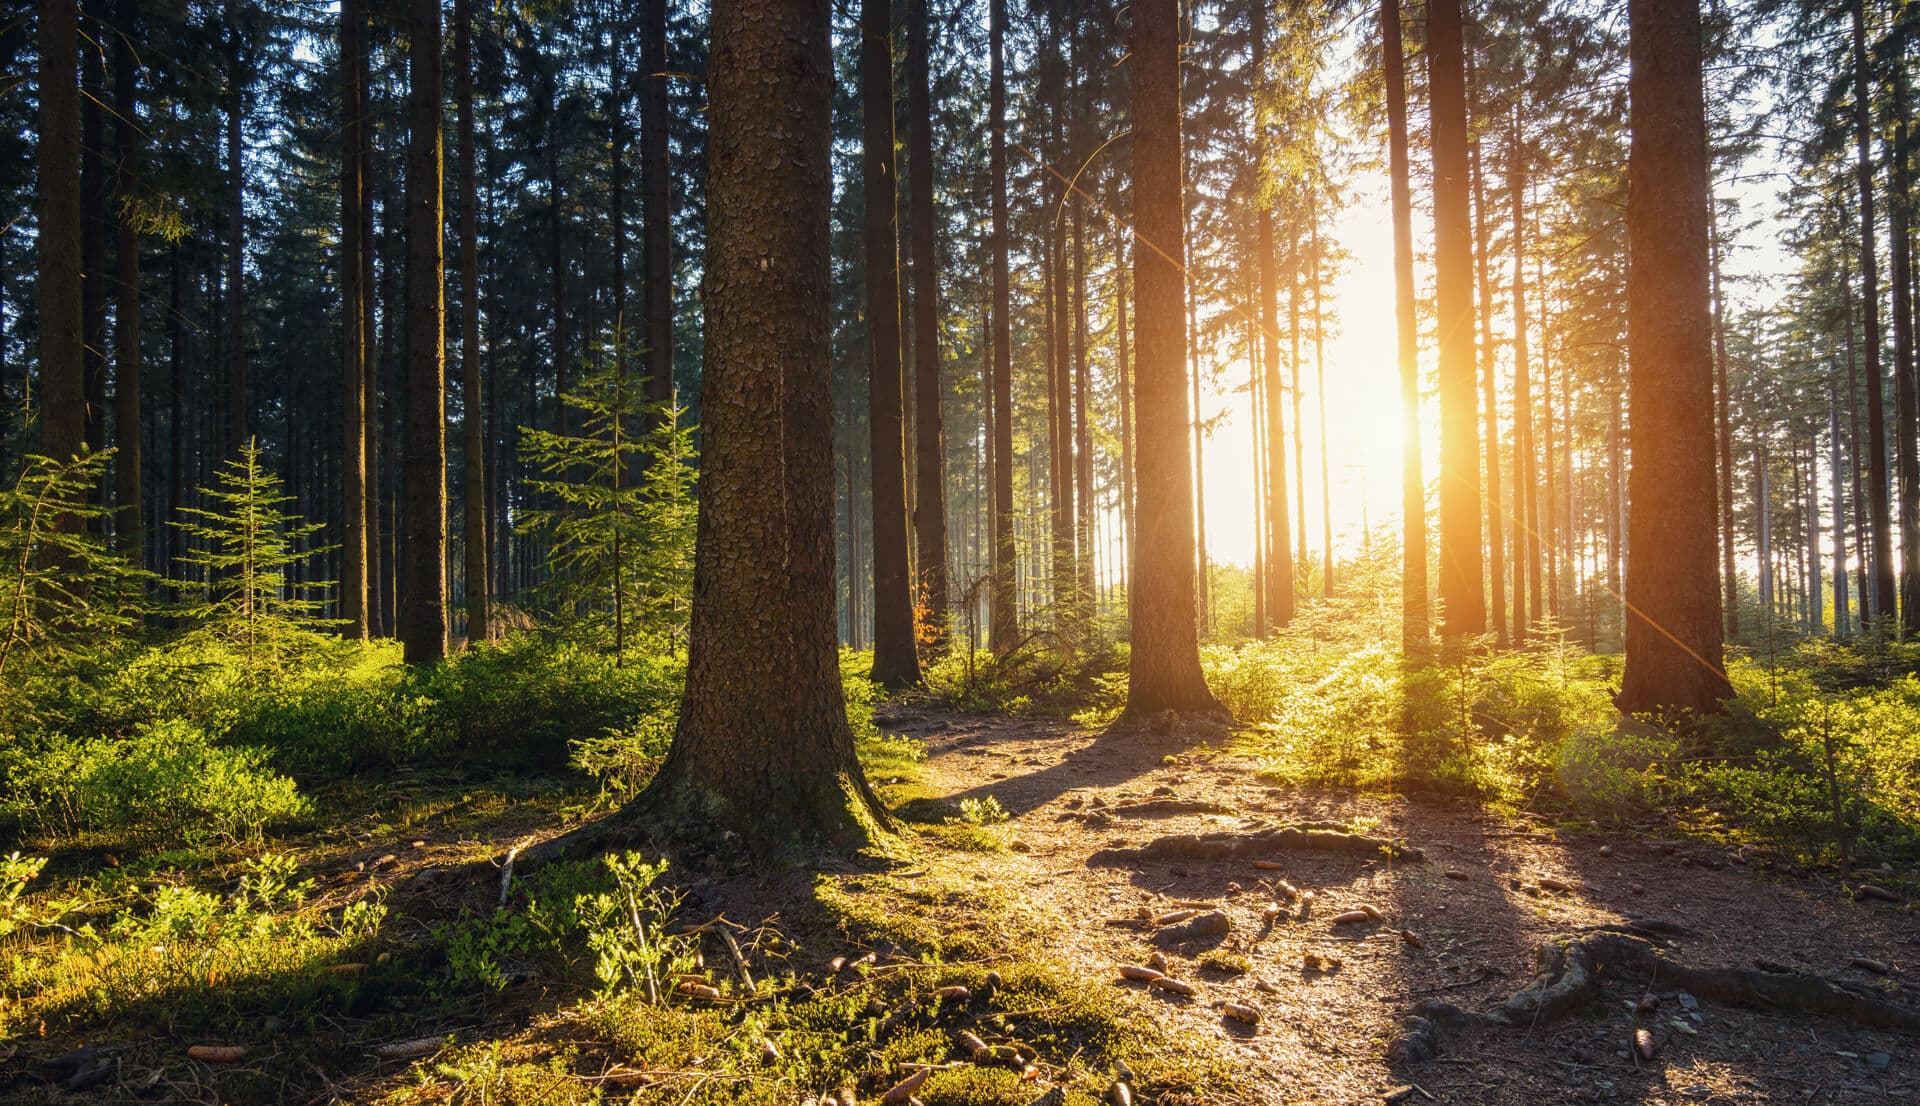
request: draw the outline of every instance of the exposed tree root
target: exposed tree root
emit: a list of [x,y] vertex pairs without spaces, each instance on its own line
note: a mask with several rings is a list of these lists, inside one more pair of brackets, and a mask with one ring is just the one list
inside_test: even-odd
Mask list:
[[[1644,978],[1657,985],[1683,989],[1703,999],[1782,1012],[1822,1015],[1863,1026],[1920,1035],[1920,1008],[1891,1002],[1865,989],[1807,974],[1693,966],[1664,955],[1654,944],[1638,936],[1608,931],[1591,931],[1583,936],[1560,936],[1538,948],[1539,974],[1526,986],[1489,1011],[1477,1012],[1438,1002],[1422,1002],[1413,1009],[1416,1015],[1443,1024],[1522,1028],[1550,1022],[1600,999],[1603,976],[1609,973]],[[1390,1048],[1390,1055],[1419,1051],[1411,1048]]]
[[1291,851],[1314,851],[1373,857],[1384,856],[1407,861],[1423,861],[1424,853],[1401,842],[1335,830],[1288,827],[1271,827],[1250,833],[1221,832],[1162,836],[1137,849],[1103,849],[1089,858],[1092,864],[1119,866],[1147,861],[1180,860],[1212,861],[1256,858]]
[[1107,809],[1112,817],[1161,818],[1190,814],[1231,814],[1235,812],[1233,807],[1212,801],[1163,798],[1120,804]]

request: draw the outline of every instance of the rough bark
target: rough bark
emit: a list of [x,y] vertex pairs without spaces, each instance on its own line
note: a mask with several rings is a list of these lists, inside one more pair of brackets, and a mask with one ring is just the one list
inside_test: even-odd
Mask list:
[[1130,588],[1132,623],[1127,718],[1137,718],[1167,711],[1211,715],[1226,713],[1207,688],[1198,659],[1192,471],[1188,445],[1187,336],[1182,313],[1186,290],[1183,220],[1178,0],[1135,0],[1130,65],[1134,145],[1134,259],[1137,296],[1135,391],[1138,531]]
[[[480,336],[480,304],[478,244],[478,198],[476,177],[471,0],[454,0],[454,59],[457,106],[456,192],[459,198],[459,252],[461,320],[460,356],[462,373],[464,528],[464,573],[468,640],[483,641],[489,639],[488,504],[485,466],[484,407]],[[623,318],[616,319],[617,356],[624,360]],[[624,153],[616,148],[616,160]]]
[[919,682],[907,514],[904,427],[904,392],[900,323],[891,26],[889,0],[862,0],[860,57],[863,124],[862,180],[865,202],[865,248],[869,350],[869,427],[871,438],[874,607],[874,657],[871,677],[886,686],[907,686]]
[[436,663],[446,655],[448,627],[446,604],[446,476],[442,131],[442,39],[439,0],[412,0],[409,9],[407,50],[409,130],[406,199],[407,219],[406,342],[407,348],[404,480],[406,507],[401,555],[403,578],[397,630],[408,664]]
[[1701,446],[1714,440],[1708,237],[1707,153],[1698,0],[1630,0],[1630,93],[1628,330],[1632,459],[1629,482],[1627,605],[1623,685],[1616,702],[1627,713],[1716,712],[1733,693],[1724,670],[1717,558],[1715,468],[1712,454]]
[[1381,0],[1380,11],[1388,119],[1400,392],[1402,411],[1402,594],[1403,646],[1408,656],[1420,656],[1428,651],[1430,612],[1427,583],[1426,514],[1421,445],[1418,339],[1414,277],[1406,94],[1399,0]]
[[1912,193],[1909,164],[1909,121],[1906,58],[1894,58],[1891,107],[1894,126],[1886,147],[1890,166],[1889,207],[1891,310],[1893,318],[1896,414],[1895,451],[1898,482],[1898,528],[1900,543],[1898,578],[1901,629],[1904,637],[1920,633],[1920,454],[1916,453],[1920,431],[1920,395],[1916,395],[1912,244]]
[[672,266],[672,231],[673,201],[669,138],[670,117],[666,48],[667,11],[670,0],[647,0],[641,35],[641,63],[644,92],[641,126],[643,251],[643,311],[645,318],[644,360],[647,376],[647,399],[653,404],[669,404],[674,398],[673,359],[675,341]]
[[1432,0],[1428,10],[1427,47],[1434,171],[1433,187],[1436,281],[1434,297],[1439,350],[1438,380],[1441,447],[1439,494],[1440,553],[1438,583],[1442,640],[1454,644],[1486,630],[1480,527],[1480,466],[1472,288],[1472,259],[1461,0]]
[[[1506,572],[1496,358],[1492,326],[1493,295],[1491,282],[1490,225],[1487,209],[1486,180],[1481,139],[1476,132],[1471,147],[1474,248],[1478,333],[1480,341],[1478,352],[1484,432],[1484,482],[1488,593],[1491,629],[1499,646],[1507,642]],[[1484,114],[1478,101],[1474,56],[1469,54],[1469,90],[1476,119]]]
[[38,231],[38,301],[40,356],[40,453],[56,460],[69,459],[83,450],[84,420],[80,174],[80,99],[76,68],[78,53],[77,11],[74,0],[40,0],[38,21],[39,87],[38,195],[40,221]]
[[656,780],[635,802],[641,810],[700,817],[709,826],[734,830],[760,847],[790,849],[814,841],[849,846],[864,842],[885,819],[858,766],[842,697],[834,626],[833,491],[829,325],[830,94],[829,7],[826,0],[715,0],[710,68],[709,254],[706,290],[705,419],[693,609],[687,684],[673,746]]
[[[108,291],[112,280],[109,264],[111,185],[105,165],[107,97],[102,51],[90,40],[81,51],[82,99],[82,136],[80,182],[82,214],[81,231],[84,425],[83,436],[88,449],[99,450],[107,446]],[[91,25],[98,26],[95,5],[83,13]],[[93,488],[88,498],[101,503],[105,488]],[[96,529],[104,527],[104,519],[94,519],[89,525]]]
[[1868,62],[1863,0],[1855,0],[1851,7],[1853,114],[1857,153],[1855,171],[1859,197],[1860,266],[1862,283],[1862,323],[1869,448],[1867,468],[1873,566],[1872,574],[1873,616],[1890,618],[1896,614],[1896,576],[1892,548],[1892,532],[1881,356],[1880,297],[1872,158],[1872,128]]
[[913,299],[912,314],[914,360],[916,481],[913,524],[917,543],[919,596],[930,618],[931,647],[938,649],[945,640],[950,608],[947,545],[942,369],[939,336],[939,277],[937,267],[933,173],[933,115],[929,68],[929,0],[913,0],[909,19],[906,75],[910,124],[908,185]]

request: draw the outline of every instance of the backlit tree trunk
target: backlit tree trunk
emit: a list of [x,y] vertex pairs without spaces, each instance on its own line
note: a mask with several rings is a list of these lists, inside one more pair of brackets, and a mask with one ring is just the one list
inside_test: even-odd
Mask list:
[[1883,391],[1874,191],[1871,151],[1872,130],[1864,6],[1865,0],[1854,0],[1851,11],[1853,111],[1856,146],[1856,177],[1859,195],[1860,255],[1868,433],[1869,443],[1867,465],[1873,568],[1872,610],[1875,617],[1892,618],[1896,612],[1896,577],[1892,549],[1889,481]]
[[1439,389],[1441,452],[1439,507],[1441,638],[1452,643],[1486,631],[1480,528],[1480,468],[1473,310],[1472,261],[1461,0],[1432,0],[1428,10],[1427,43],[1433,151],[1436,285],[1434,296],[1439,349]]
[[422,664],[442,660],[447,647],[446,574],[446,478],[442,128],[442,39],[439,0],[410,0],[407,43],[409,128],[407,184],[406,403],[404,475],[406,507],[401,555],[403,578],[397,629],[407,663]]
[[861,98],[863,117],[863,188],[865,200],[865,235],[872,484],[874,607],[874,679],[887,686],[908,686],[920,680],[914,621],[905,482],[904,391],[901,352],[893,97],[891,84],[892,52],[889,0],[861,0]]
[[1017,554],[1014,531],[1011,377],[1011,336],[1008,240],[1006,105],[1004,44],[1007,0],[990,0],[990,178],[992,295],[991,374],[992,403],[996,416],[990,449],[992,476],[992,581],[990,593],[990,644],[995,651],[1011,650],[1017,638]]
[[1165,711],[1214,715],[1225,714],[1206,686],[1199,662],[1195,594],[1196,558],[1188,426],[1185,250],[1183,224],[1178,0],[1136,0],[1132,7],[1131,90],[1132,103],[1137,364],[1135,368],[1138,540],[1130,576],[1131,646],[1127,716],[1139,719]]
[[929,0],[912,0],[906,72],[910,124],[908,181],[913,299],[916,480],[913,523],[917,544],[920,594],[936,632],[935,647],[944,638],[949,611],[942,372],[939,337],[939,284],[934,226],[932,107],[929,68]]
[[1382,0],[1380,9],[1389,133],[1399,377],[1402,412],[1402,562],[1403,648],[1411,656],[1423,655],[1429,648],[1430,605],[1428,600],[1425,491],[1421,451],[1418,339],[1414,279],[1406,98],[1399,0]]
[[[1284,407],[1285,390],[1282,383],[1272,204],[1261,188],[1256,196],[1259,310],[1265,396],[1264,415],[1267,474],[1265,590],[1269,618],[1275,627],[1287,626],[1297,612],[1288,485]],[[1263,99],[1267,81],[1267,0],[1251,0],[1252,58],[1257,101]],[[1264,182],[1271,171],[1267,158],[1266,131],[1256,106],[1252,146],[1255,180]]]
[[342,298],[342,534],[339,617],[344,621],[343,634],[362,641],[369,636],[366,435],[365,313],[371,308],[362,278],[362,253],[369,248],[362,235],[361,211],[365,186],[361,150],[366,109],[364,90],[360,80],[366,20],[359,0],[342,0],[340,16],[340,70],[342,90],[342,164],[341,181],[342,225],[341,280]]
[[1722,664],[1722,617],[1717,566],[1715,468],[1712,454],[1700,447],[1714,436],[1708,229],[1707,149],[1701,63],[1701,27],[1697,0],[1630,0],[1630,94],[1628,331],[1631,432],[1625,668],[1617,703],[1624,712],[1716,712],[1732,692]]

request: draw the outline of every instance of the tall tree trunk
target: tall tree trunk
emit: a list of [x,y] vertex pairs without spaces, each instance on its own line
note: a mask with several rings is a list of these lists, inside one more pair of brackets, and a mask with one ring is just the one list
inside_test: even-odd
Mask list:
[[[83,95],[82,107],[81,188],[82,216],[81,247],[83,272],[82,301],[84,350],[83,365],[85,415],[84,436],[88,449],[99,450],[107,447],[107,415],[108,291],[113,278],[109,268],[109,209],[112,203],[112,187],[105,168],[107,98],[102,51],[90,42],[81,54]],[[104,504],[104,488],[97,487],[89,490],[89,500]],[[97,10],[86,11],[88,22],[98,25]],[[104,519],[94,519],[89,526],[100,529]]]
[[1537,453],[1533,427],[1533,406],[1528,342],[1529,334],[1526,293],[1524,201],[1525,197],[1526,149],[1520,137],[1520,112],[1514,109],[1509,158],[1509,185],[1513,230],[1512,314],[1514,335],[1515,515],[1514,521],[1515,577],[1514,640],[1521,643],[1543,615],[1543,581],[1540,524],[1540,491],[1537,486]]
[[667,12],[671,0],[647,0],[641,34],[641,63],[644,88],[641,141],[643,189],[643,259],[645,331],[644,355],[647,375],[647,399],[654,404],[669,404],[674,398],[673,356],[675,343],[672,254],[673,197],[670,157],[670,118],[666,47]]
[[1829,431],[1829,461],[1834,520],[1831,543],[1835,602],[1834,633],[1837,638],[1844,639],[1850,635],[1851,625],[1849,583],[1847,574],[1846,513],[1842,477],[1842,454],[1839,418],[1839,398],[1837,374],[1830,382]]
[[1178,0],[1134,0],[1130,59],[1134,162],[1134,256],[1138,314],[1136,384],[1139,544],[1134,551],[1130,588],[1132,624],[1127,716],[1138,719],[1169,711],[1215,715],[1226,713],[1207,688],[1199,663],[1195,593],[1196,557],[1188,439],[1187,336],[1181,313],[1186,297]]
[[116,143],[119,162],[118,182],[117,259],[114,391],[115,442],[115,548],[138,564],[147,564],[144,554],[142,404],[141,381],[141,258],[134,200],[141,165],[135,63],[131,41],[138,32],[135,0],[117,0],[113,56]]
[[1435,260],[1436,270],[1435,307],[1438,334],[1441,465],[1439,488],[1441,638],[1453,644],[1486,630],[1480,531],[1480,468],[1472,287],[1472,261],[1461,0],[1431,0],[1428,14],[1427,39],[1434,175]]
[[39,0],[38,39],[39,124],[37,185],[39,202],[37,311],[39,320],[40,394],[39,453],[61,462],[84,450],[84,415],[80,171],[81,108],[76,66],[78,55],[77,9],[74,0]]
[[[464,560],[467,636],[470,641],[485,641],[491,637],[489,621],[490,592],[485,428],[480,331],[480,292],[478,246],[478,198],[476,174],[471,0],[454,0],[454,55],[457,107],[456,187],[460,205],[459,228],[463,436]],[[616,356],[625,367],[624,312],[616,310]],[[624,303],[624,288],[616,249],[616,296]],[[616,173],[624,153],[623,144],[615,144]],[[615,116],[623,109],[616,94]],[[624,242],[617,226],[616,241]]]
[[1714,371],[1719,472],[1719,491],[1721,546],[1721,568],[1727,636],[1731,639],[1739,634],[1738,583],[1735,543],[1733,480],[1734,465],[1728,377],[1729,370],[1726,340],[1724,291],[1720,263],[1720,247],[1711,191],[1709,197],[1709,230],[1711,248],[1714,342]]
[[231,456],[253,439],[252,399],[246,343],[244,258],[246,249],[245,174],[242,139],[248,81],[241,39],[241,0],[225,0],[227,45],[226,95],[227,247],[226,263],[227,309],[225,315],[226,397],[229,405],[224,451]]
[[1324,309],[1316,183],[1309,195],[1308,209],[1313,293],[1313,335],[1316,378],[1316,399],[1323,544],[1323,568],[1322,593],[1324,598],[1333,599],[1335,591],[1335,558],[1330,485],[1330,466],[1325,401],[1326,392],[1325,377]]
[[1724,670],[1717,566],[1715,468],[1712,455],[1699,448],[1713,436],[1707,143],[1701,61],[1701,26],[1697,0],[1630,0],[1630,94],[1628,330],[1632,451],[1629,491],[1628,603],[1623,684],[1616,703],[1627,713],[1684,711],[1714,714],[1733,693]]
[[[1255,190],[1259,328],[1261,336],[1265,399],[1264,420],[1268,496],[1265,513],[1266,543],[1265,577],[1261,585],[1267,596],[1268,610],[1273,626],[1286,627],[1296,614],[1295,578],[1287,484],[1286,440],[1280,362],[1277,279],[1275,269],[1272,201],[1263,187]],[[1256,103],[1264,101],[1269,86],[1267,0],[1251,0],[1252,64]],[[1255,107],[1251,156],[1256,181],[1265,182],[1271,173],[1266,130]]]
[[366,616],[370,635],[392,633],[392,562],[383,524],[382,505],[389,497],[381,485],[382,416],[381,405],[383,362],[390,359],[390,349],[383,348],[380,336],[392,330],[390,313],[385,328],[377,329],[381,291],[376,275],[377,246],[374,217],[375,196],[374,163],[375,124],[372,111],[369,50],[366,38],[366,0],[354,0],[360,16],[361,47],[352,57],[358,116],[356,160],[360,182],[359,235],[361,354],[363,377],[361,396],[364,419],[362,442],[365,460],[364,507],[367,545],[366,574],[368,594]]
[[[1484,481],[1488,591],[1491,625],[1498,646],[1508,641],[1505,558],[1497,377],[1497,363],[1492,332],[1492,303],[1490,234],[1481,139],[1476,132],[1471,145],[1474,251],[1482,415],[1484,426]],[[1486,115],[1478,101],[1474,55],[1469,55],[1470,94],[1476,119]]]
[[[843,846],[861,845],[886,818],[861,772],[844,710],[834,629],[830,313],[829,309],[830,103],[829,7],[825,0],[715,0],[708,80],[711,125],[704,430],[692,632],[685,696],[670,754],[638,806],[736,831],[759,849],[790,850],[823,841]],[[770,160],[787,168],[767,174]]]
[[1862,303],[1869,448],[1868,457],[1869,513],[1872,528],[1874,617],[1892,618],[1897,612],[1896,577],[1892,549],[1892,532],[1882,372],[1878,266],[1872,157],[1872,127],[1864,8],[1865,0],[1855,0],[1851,8],[1853,111],[1857,158],[1855,171],[1859,194],[1860,264],[1863,288]]
[[990,590],[990,645],[997,652],[1012,650],[1018,635],[1017,549],[1014,532],[1010,291],[1008,252],[1008,172],[1004,41],[1007,17],[1006,0],[990,0],[990,85],[989,94],[992,287],[991,388],[996,419],[990,449],[992,464],[992,582]]
[[410,665],[437,662],[446,655],[448,628],[446,597],[447,494],[445,412],[443,183],[442,170],[442,39],[439,0],[411,0],[407,42],[409,127],[407,189],[406,417],[404,475],[406,500],[405,539],[401,549],[404,577],[398,628],[405,658]]
[[1116,574],[1130,581],[1130,564],[1135,542],[1135,498],[1136,470],[1134,466],[1133,375],[1131,360],[1131,327],[1129,319],[1130,289],[1130,268],[1124,242],[1119,242],[1115,249],[1115,283],[1117,351],[1117,373],[1116,390],[1118,394],[1121,445],[1122,535],[1126,558]]
[[1082,195],[1077,189],[1071,199],[1072,229],[1072,284],[1073,368],[1076,518],[1076,578],[1080,607],[1075,613],[1083,618],[1090,613],[1095,596],[1095,512],[1093,478],[1094,466],[1089,421],[1091,397],[1091,372],[1087,354],[1086,265],[1084,203]]
[[369,351],[363,317],[372,309],[363,277],[362,256],[370,247],[362,233],[363,194],[367,186],[361,154],[367,109],[367,93],[363,81],[366,19],[361,0],[342,0],[340,16],[340,73],[342,85],[342,161],[341,184],[342,237],[341,274],[342,302],[342,547],[340,561],[340,612],[345,635],[364,642],[370,633],[368,594],[367,402],[365,362]]
[[874,604],[875,620],[873,678],[886,686],[906,686],[919,682],[907,515],[896,198],[891,20],[888,0],[861,0],[861,98],[863,118],[863,187],[865,199],[865,248],[869,342],[869,427],[871,432]]
[[933,174],[933,117],[929,67],[930,35],[928,0],[913,0],[909,18],[907,62],[909,133],[909,208],[913,298],[912,313],[914,358],[916,481],[913,524],[917,542],[920,597],[929,615],[933,649],[944,645],[950,613],[947,543],[942,364],[939,339],[939,276],[937,268]]
[[1402,411],[1402,648],[1412,657],[1428,652],[1430,612],[1428,599],[1425,490],[1421,452],[1420,398],[1416,306],[1414,282],[1410,178],[1405,81],[1399,0],[1381,0],[1380,10],[1388,119],[1400,392]]
[[1912,195],[1908,145],[1910,128],[1906,63],[1903,48],[1893,64],[1892,97],[1893,131],[1887,143],[1887,156],[1891,169],[1889,211],[1891,305],[1895,347],[1893,371],[1896,397],[1896,463],[1898,479],[1898,523],[1901,549],[1899,565],[1900,621],[1904,637],[1920,634],[1920,457],[1916,453],[1920,431],[1920,395],[1916,395],[1912,244],[1911,235]]

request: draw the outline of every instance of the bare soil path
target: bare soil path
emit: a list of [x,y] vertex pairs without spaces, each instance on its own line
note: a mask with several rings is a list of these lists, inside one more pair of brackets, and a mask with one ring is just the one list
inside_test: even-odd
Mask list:
[[[1564,833],[1458,802],[1321,793],[1267,786],[1254,756],[1231,750],[1228,733],[1087,732],[1064,723],[962,715],[895,705],[882,724],[927,741],[931,789],[952,801],[991,796],[1009,813],[1009,852],[983,863],[980,878],[1002,882],[1028,923],[1053,935],[1051,950],[1187,1041],[1210,1041],[1234,1071],[1237,1097],[1248,1103],[1454,1102],[1851,1103],[1920,1101],[1920,1041],[1826,1019],[1715,1005],[1653,983],[1615,981],[1602,1002],[1579,1016],[1526,1030],[1447,1030],[1438,1057],[1409,1067],[1388,1065],[1384,1054],[1409,1007],[1424,997],[1485,1009],[1528,983],[1537,942],[1593,926],[1657,919],[1692,931],[1668,951],[1692,964],[1806,972],[1876,988],[1894,1000],[1913,1004],[1920,979],[1920,916],[1910,904],[1854,902],[1838,887],[1755,856],[1657,836]],[[1159,836],[1334,822],[1412,845],[1424,861],[1305,852],[1277,855],[1278,868],[1231,861],[1117,858]],[[1227,935],[1164,946],[1140,915],[1177,911],[1183,903],[1217,904],[1232,920]],[[1119,980],[1116,964],[1143,964],[1158,950],[1199,992],[1189,999]],[[1636,1027],[1651,1031],[1658,1054],[1643,1061],[1632,1047]],[[1334,916],[1368,905],[1382,920],[1333,925]],[[1275,890],[1282,880],[1315,897],[1308,912]],[[1228,1002],[1254,1007],[1260,1020],[1251,1027],[1224,1014]],[[1215,964],[1240,960],[1247,971],[1211,970],[1200,961],[1213,948]],[[1892,967],[1885,977],[1853,965],[1858,958]],[[1287,910],[1269,925],[1262,910],[1278,899]],[[1635,1012],[1650,993],[1658,1009]]]

